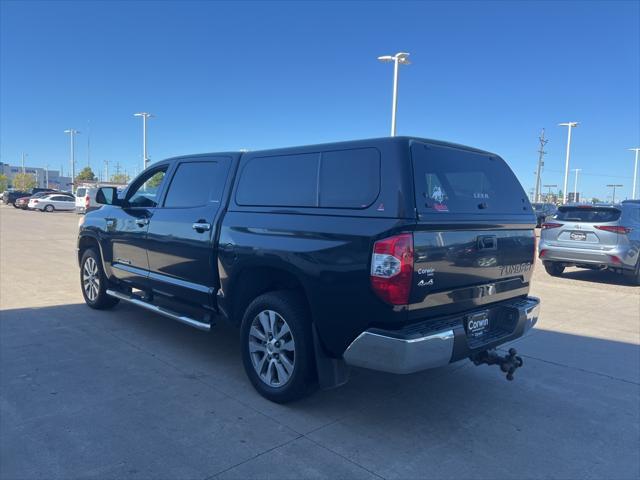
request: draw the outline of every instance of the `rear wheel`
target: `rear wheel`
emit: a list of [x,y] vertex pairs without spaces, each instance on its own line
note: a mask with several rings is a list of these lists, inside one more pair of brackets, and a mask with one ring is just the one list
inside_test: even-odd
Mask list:
[[562,264],[557,262],[545,262],[544,265],[545,269],[547,273],[553,276],[561,276],[565,269],[565,266]]
[[629,280],[632,285],[640,285],[640,259],[638,259],[635,270],[628,273],[627,272],[627,276]]
[[99,256],[96,251],[90,248],[85,251],[81,259],[80,277],[83,296],[87,305],[95,309],[107,309],[116,305],[119,300],[106,294],[108,282],[103,270]]
[[316,383],[310,318],[305,303],[294,291],[277,291],[260,295],[247,308],[243,318],[241,330],[241,346],[244,368],[255,389],[265,398],[278,403],[284,403],[301,398],[310,393]]
[[54,206],[49,204],[44,207],[44,210],[49,213],[54,211]]

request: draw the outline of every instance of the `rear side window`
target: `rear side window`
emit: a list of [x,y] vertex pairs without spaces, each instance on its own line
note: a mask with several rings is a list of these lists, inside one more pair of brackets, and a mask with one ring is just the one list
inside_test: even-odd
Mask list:
[[461,149],[414,143],[411,148],[414,172],[416,203],[419,212],[443,214],[449,213],[476,214],[517,214],[531,211],[530,205],[518,180],[503,160],[494,156]]
[[78,188],[76,192],[76,196],[82,197],[80,196],[85,196],[86,192],[86,189],[84,188]]
[[375,148],[354,149],[303,154],[253,158],[248,161],[241,173],[236,195],[236,201],[239,205],[254,206],[306,207],[361,209],[368,207],[378,197],[380,186],[380,154]]
[[222,195],[229,168],[230,159],[222,157],[214,161],[192,162],[181,163],[176,170],[168,190],[164,204],[165,207],[191,207],[202,206],[212,203],[219,203]]
[[621,214],[620,210],[612,208],[584,207],[560,207],[555,217],[558,220],[582,223],[613,222],[618,220]]
[[243,169],[237,191],[236,200],[239,205],[264,206],[313,207],[317,201],[317,179],[319,156],[318,152],[309,154],[266,157],[256,157],[249,160]]
[[380,186],[380,156],[377,150],[372,148],[359,149],[325,152],[321,154],[319,190],[319,206],[329,208],[352,208],[356,209],[368,207],[378,197]]

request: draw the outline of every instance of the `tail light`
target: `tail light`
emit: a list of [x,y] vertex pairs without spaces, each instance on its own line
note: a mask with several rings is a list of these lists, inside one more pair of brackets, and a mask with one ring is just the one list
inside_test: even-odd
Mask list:
[[542,229],[550,229],[557,228],[562,226],[562,224],[556,223],[552,223],[546,222],[542,224]]
[[90,196],[87,194],[85,197],[85,209],[88,209],[90,205]]
[[602,225],[604,226],[596,225],[595,228],[600,230],[605,231],[611,232],[619,234],[628,234],[631,230],[632,229],[627,227],[621,226],[610,226]]
[[614,255],[610,255],[611,262],[615,264],[622,264],[622,261],[618,256]]
[[39,201],[37,200],[33,200],[34,205],[35,204],[39,203]]
[[412,234],[406,233],[380,240],[374,243],[371,265],[370,279],[373,290],[382,300],[393,305],[408,305],[413,273],[413,262],[414,254]]

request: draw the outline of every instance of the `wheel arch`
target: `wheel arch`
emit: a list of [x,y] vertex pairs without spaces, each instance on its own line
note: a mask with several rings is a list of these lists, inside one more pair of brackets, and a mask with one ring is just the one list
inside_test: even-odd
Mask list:
[[94,248],[99,255],[101,263],[103,270],[108,277],[111,277],[110,270],[106,264],[103,253],[101,244],[97,237],[93,234],[89,233],[82,233],[78,239],[77,252],[78,265],[80,266],[83,254],[86,250],[90,248]]
[[282,290],[295,291],[299,294],[309,308],[309,299],[303,283],[296,274],[287,269],[266,265],[264,266],[248,266],[237,272],[230,286],[231,296],[227,303],[226,314],[233,323],[240,324],[244,312],[253,299],[267,292]]

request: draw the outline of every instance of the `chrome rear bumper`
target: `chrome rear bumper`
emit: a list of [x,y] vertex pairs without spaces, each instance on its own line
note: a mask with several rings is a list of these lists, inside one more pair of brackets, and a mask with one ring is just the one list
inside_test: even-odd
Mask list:
[[358,336],[347,349],[344,355],[345,361],[351,365],[392,373],[405,374],[445,365],[449,363],[452,356],[454,340],[454,333],[452,329],[434,334],[413,339],[396,338],[366,331]]
[[[446,365],[459,359],[467,357],[470,352],[481,350],[486,347],[481,344],[468,342],[462,321],[468,314],[464,313],[460,317],[452,319],[451,328],[417,336],[415,332],[408,334],[398,331],[386,331],[378,329],[369,329],[360,334],[349,346],[343,355],[345,362],[350,365],[397,374],[406,374]],[[539,317],[539,299],[534,297],[504,303],[509,308],[517,309],[517,317],[510,332],[505,333],[502,337],[491,337],[486,344],[487,349],[522,336],[534,326]]]

